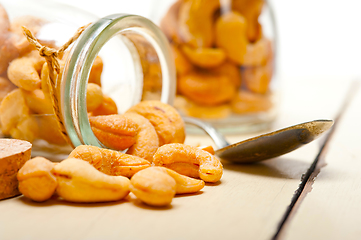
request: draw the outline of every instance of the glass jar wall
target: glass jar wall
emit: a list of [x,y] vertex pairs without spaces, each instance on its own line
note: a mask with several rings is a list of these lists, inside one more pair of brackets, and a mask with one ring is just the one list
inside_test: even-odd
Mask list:
[[275,76],[276,32],[272,9],[266,0],[162,0],[154,4],[152,20],[160,26],[170,42],[175,62],[177,75],[177,94],[175,105],[182,115],[199,118],[208,122],[227,133],[248,132],[267,128],[276,117],[278,89],[277,80]]
[[[116,14],[100,18],[78,9],[50,1],[34,0],[11,0],[0,1],[0,135],[15,138],[27,140],[33,143],[33,155],[40,154],[51,159],[56,156],[60,159],[72,149],[71,145],[87,144],[103,146],[93,133],[88,118],[92,116],[122,113],[135,104],[143,100],[159,100],[172,104],[175,91],[175,74],[168,44],[166,39],[158,27],[144,17],[122,14]],[[60,72],[56,77],[56,84],[53,90],[49,81],[49,68],[44,57],[40,56],[39,51],[24,36],[22,26],[28,28],[44,48],[56,50],[72,38],[78,29],[84,25],[89,25],[76,41],[63,53],[58,56]],[[66,137],[60,130],[62,126],[66,133]],[[52,151],[50,156],[46,155],[47,150]],[[59,126],[59,117],[62,122]]]

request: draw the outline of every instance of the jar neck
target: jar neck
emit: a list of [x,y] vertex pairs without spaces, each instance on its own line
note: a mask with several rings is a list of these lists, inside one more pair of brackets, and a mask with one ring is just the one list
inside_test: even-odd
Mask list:
[[[135,33],[142,36],[154,49],[158,56],[162,74],[162,82],[161,101],[169,104],[173,104],[175,93],[175,67],[170,52],[170,48],[167,40],[159,28],[149,20],[140,16],[120,14],[115,14],[100,19],[87,28],[75,43],[66,61],[62,78],[61,93],[61,106],[65,127],[70,140],[74,147],[81,145],[91,145],[100,147],[104,147],[92,132],[88,117],[86,98],[86,93],[88,80],[92,65],[96,57],[104,45],[115,36],[119,34],[126,40],[130,37],[126,33]],[[141,89],[143,81],[143,75],[134,73],[135,81]],[[141,69],[139,57],[133,56],[133,64],[136,64],[135,69]],[[130,96],[134,99],[130,99],[132,106],[141,100],[135,96]],[[125,43],[129,49],[130,46]]]

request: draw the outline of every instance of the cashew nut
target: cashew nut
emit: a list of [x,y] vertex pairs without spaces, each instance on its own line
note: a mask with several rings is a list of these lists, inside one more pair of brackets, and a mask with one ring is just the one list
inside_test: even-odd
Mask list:
[[109,176],[99,171],[87,162],[76,158],[69,158],[64,160],[55,166],[52,173],[56,176],[58,183],[56,190],[57,194],[65,200],[73,202],[100,202],[117,201],[122,199],[128,195],[130,182],[128,178],[121,176]]
[[150,166],[149,161],[138,157],[126,154],[116,151],[90,146],[82,145],[77,147],[70,153],[69,157],[74,158],[81,159],[88,162],[100,171],[106,174],[114,176],[118,176],[119,175],[127,177],[131,177],[137,172]]
[[35,62],[30,58],[24,57],[22,58],[18,58],[12,61],[9,65],[7,73],[8,75],[9,80],[18,87],[28,91],[32,91],[36,89],[40,89],[41,83],[40,77],[35,67],[36,62]]
[[126,153],[132,155],[140,157],[145,159],[151,162],[154,154],[159,146],[159,139],[157,133],[154,128],[152,124],[147,119],[142,116],[138,114],[129,112],[122,115],[131,119],[138,125],[139,131],[137,135],[136,134],[136,139],[135,144],[130,147]]
[[104,116],[100,116],[90,117],[89,120],[92,130],[94,134],[99,140],[101,142],[106,146],[113,149],[118,150],[124,150],[132,146],[136,141],[136,136],[138,132],[138,125],[132,120],[122,115],[106,115]]
[[193,101],[201,105],[213,106],[228,102],[232,99],[236,92],[236,88],[235,86],[227,75],[222,73],[216,74],[200,70],[196,70],[198,71],[193,71],[178,78],[178,91],[183,95],[187,97]]
[[185,132],[184,123],[180,115],[175,108],[167,104],[163,103],[159,101],[143,101],[132,107],[125,113],[133,112],[141,115],[150,121],[158,135],[159,139],[159,146],[170,143],[183,143],[185,139]]
[[223,167],[219,159],[208,152],[202,150],[196,147],[176,143],[160,146],[153,157],[153,161],[154,165],[159,166],[163,166],[172,169],[181,174],[193,177],[199,177],[206,182],[216,182],[220,180],[222,176],[223,172]]
[[103,100],[103,94],[100,86],[94,83],[88,83],[87,88],[86,100],[87,104],[87,111],[90,112],[94,111],[96,109],[102,104]]
[[131,182],[130,189],[133,194],[137,196],[140,200],[149,205],[156,206],[165,206],[170,204],[175,194],[195,193],[202,189],[205,185],[204,181],[191,178],[180,174],[170,169],[154,166],[138,172],[131,178]]
[[36,157],[26,162],[23,166],[18,172],[17,176],[19,183],[19,191],[25,196],[33,200],[38,202],[42,202],[48,200],[54,193],[57,186],[57,180],[55,176],[51,172],[54,167],[54,163],[42,157]]
[[220,65],[225,61],[226,57],[225,51],[219,48],[192,48],[188,46],[185,45],[181,47],[183,52],[190,61],[195,65],[199,67],[206,68],[211,68],[216,67]]

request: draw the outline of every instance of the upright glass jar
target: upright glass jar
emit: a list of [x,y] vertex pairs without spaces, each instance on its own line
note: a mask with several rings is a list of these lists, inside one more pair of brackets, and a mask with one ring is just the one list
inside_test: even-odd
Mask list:
[[267,128],[277,118],[278,92],[277,80],[275,76],[276,36],[275,22],[272,9],[268,1],[264,0],[163,0],[154,5],[153,14],[150,18],[161,27],[170,42],[176,66],[177,80],[177,96],[174,104],[184,116],[196,117],[206,121],[228,133],[250,132]]
[[[75,146],[86,144],[103,147],[103,143],[96,138],[89,123],[89,116],[123,113],[130,107],[143,100],[159,100],[169,104],[173,103],[175,92],[175,70],[167,39],[158,27],[147,19],[140,16],[121,14],[116,14],[100,18],[76,8],[46,0],[0,0],[0,135],[27,140],[33,143],[33,155],[40,154],[51,159],[62,159]],[[48,49],[58,49],[71,39],[79,28],[88,25],[84,31],[64,53],[54,55],[59,61],[60,73],[55,75],[54,89],[52,89],[49,79],[49,67],[45,59],[39,55]],[[29,29],[42,47],[35,48],[24,35],[22,25]]]

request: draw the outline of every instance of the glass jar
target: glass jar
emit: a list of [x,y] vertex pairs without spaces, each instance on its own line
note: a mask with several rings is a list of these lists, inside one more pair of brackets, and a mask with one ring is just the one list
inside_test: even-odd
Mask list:
[[154,4],[153,15],[149,18],[160,26],[170,42],[175,62],[177,75],[177,95],[175,101],[175,107],[185,116],[195,117],[208,122],[226,133],[252,132],[267,129],[277,116],[278,95],[278,87],[275,73],[276,61],[276,34],[275,21],[272,9],[268,1],[261,0],[163,0]]
[[[46,0],[10,0],[0,2],[0,132],[3,136],[27,140],[33,143],[33,157],[39,154],[54,160],[63,159],[75,146],[86,144],[103,147],[104,146],[95,136],[89,123],[89,116],[123,113],[130,107],[143,100],[159,100],[172,105],[175,94],[175,70],[167,39],[157,26],[147,19],[137,15],[116,14],[100,18],[76,8]],[[25,26],[32,32],[41,45],[54,49],[58,49],[71,39],[79,28],[90,24],[66,51],[58,55],[60,70],[59,74],[55,74],[55,88],[52,89],[49,79],[49,69],[48,64],[38,51],[26,38],[21,27]],[[41,47],[40,52],[45,50]]]

